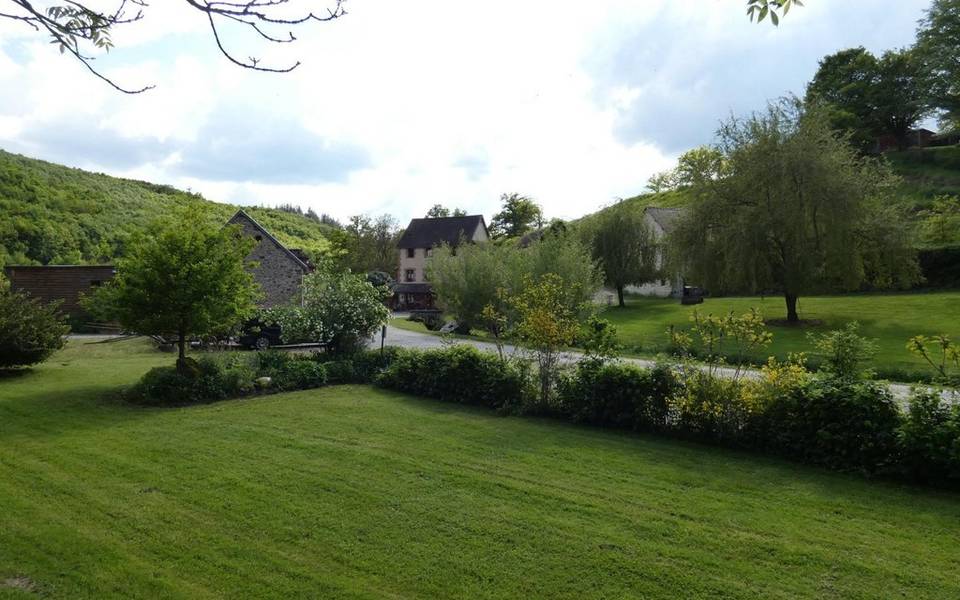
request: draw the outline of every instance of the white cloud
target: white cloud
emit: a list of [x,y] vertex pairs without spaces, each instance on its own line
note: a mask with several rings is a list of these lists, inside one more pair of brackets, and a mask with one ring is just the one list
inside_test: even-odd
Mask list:
[[[838,45],[896,43],[908,38],[923,2],[910,1],[888,11],[872,0],[860,21],[848,18],[853,8],[815,4],[793,11],[779,29],[748,24],[738,3],[608,0],[574,8],[544,0],[471,4],[440,1],[351,0],[346,18],[299,29],[297,44],[268,49],[232,29],[224,37],[240,56],[255,54],[275,65],[298,59],[304,64],[290,76],[253,73],[230,65],[216,50],[201,16],[181,2],[153,2],[144,21],[116,34],[117,49],[98,64],[125,85],[156,83],[157,89],[139,96],[118,95],[41,40],[0,23],[0,146],[75,165],[192,188],[215,200],[257,204],[298,203],[341,218],[361,212],[389,212],[403,219],[423,214],[434,202],[491,215],[504,191],[533,195],[551,216],[576,217],[620,197],[640,192],[649,174],[667,168],[680,150],[709,139],[717,119],[802,85],[812,74],[818,58]],[[322,149],[353,149],[355,161]],[[300,170],[285,176],[284,166]]]

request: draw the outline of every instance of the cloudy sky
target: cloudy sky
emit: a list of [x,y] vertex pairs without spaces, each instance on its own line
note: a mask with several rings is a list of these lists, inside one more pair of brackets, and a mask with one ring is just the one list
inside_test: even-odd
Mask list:
[[[116,50],[97,60],[99,67],[126,86],[156,84],[156,89],[137,96],[121,95],[87,73],[27,27],[0,19],[0,148],[68,165],[189,188],[219,202],[272,205],[289,202],[344,218],[352,214],[389,212],[403,220],[423,214],[434,202],[491,216],[502,192],[521,192],[539,200],[549,217],[573,218],[642,191],[650,174],[670,167],[679,152],[711,141],[719,119],[761,108],[767,99],[802,90],[823,55],[860,44],[875,52],[910,44],[927,0],[809,0],[775,28],[747,21],[744,0],[596,0],[586,3],[527,0],[508,2],[349,0],[345,18],[299,29],[297,44],[268,49],[235,31],[226,40],[242,56],[253,54],[277,64],[299,58],[303,65],[288,76],[252,72],[231,65],[216,51],[203,17],[178,0],[153,0],[143,21],[115,32]],[[317,6],[325,0],[293,0]]]

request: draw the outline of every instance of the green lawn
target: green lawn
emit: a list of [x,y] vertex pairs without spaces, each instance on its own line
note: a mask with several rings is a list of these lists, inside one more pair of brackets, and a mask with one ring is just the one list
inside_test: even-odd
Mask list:
[[[837,328],[854,319],[861,324],[861,334],[877,341],[878,351],[872,365],[884,376],[925,372],[925,365],[921,359],[910,354],[904,346],[913,335],[946,333],[960,339],[960,292],[939,292],[934,293],[872,294],[800,298],[799,309],[801,319],[819,322],[816,326],[771,326],[774,342],[763,355],[771,354],[784,358],[791,352],[812,352],[814,348],[807,338],[807,332],[821,332]],[[677,300],[631,297],[626,308],[613,307],[605,310],[603,316],[616,325],[622,341],[629,350],[639,353],[652,353],[663,349],[668,341],[667,330],[671,324],[689,328],[691,314],[695,308],[703,313],[724,314],[732,310],[739,314],[745,313],[752,307],[759,309],[767,320],[784,320],[786,316],[785,304],[781,297],[753,298],[709,298],[699,306],[682,306]]]
[[173,362],[140,340],[105,345],[75,343],[35,371],[0,381],[0,597],[274,597],[809,598],[960,598],[960,496],[824,472],[755,456],[654,438],[599,431],[548,421],[506,417],[361,386],[334,387],[181,409],[139,409],[117,403],[116,391],[153,365]]

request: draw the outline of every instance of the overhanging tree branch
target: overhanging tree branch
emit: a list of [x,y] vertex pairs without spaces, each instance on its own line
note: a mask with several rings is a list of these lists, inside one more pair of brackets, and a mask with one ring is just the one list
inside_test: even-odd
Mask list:
[[[111,37],[114,28],[141,20],[148,5],[147,0],[116,0],[115,10],[102,12],[74,0],[62,0],[63,4],[42,8],[34,6],[32,0],[0,0],[12,4],[17,10],[0,12],[0,18],[25,23],[36,31],[46,33],[63,54],[68,53],[93,74],[117,90],[129,94],[136,94],[152,89],[153,85],[136,88],[121,86],[94,66],[95,57],[87,53],[84,48],[100,49],[108,51],[114,47]],[[259,71],[277,73],[288,73],[301,65],[300,60],[286,66],[263,66],[259,58],[250,55],[246,60],[237,58],[224,42],[219,29],[223,22],[241,25],[252,30],[259,40],[274,44],[294,43],[297,39],[291,29],[282,34],[272,33],[271,28],[300,26],[312,21],[328,22],[345,15],[344,0],[332,0],[332,5],[319,15],[311,10],[289,12],[297,0],[248,0],[240,2],[205,0],[183,0],[191,7],[205,14],[218,49],[229,61],[243,68]]]

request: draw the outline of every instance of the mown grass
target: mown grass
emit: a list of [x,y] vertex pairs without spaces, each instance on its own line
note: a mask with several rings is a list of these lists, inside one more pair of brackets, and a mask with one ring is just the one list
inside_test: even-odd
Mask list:
[[74,342],[35,371],[0,380],[0,597],[388,597],[907,598],[960,598],[960,496],[869,481],[744,454],[653,438],[587,429],[544,420],[512,418],[360,386],[342,386],[170,410],[134,408],[117,402],[115,392],[152,366],[172,361],[140,341],[95,346]]
[[[784,358],[790,353],[804,352],[812,353],[816,350],[808,337],[808,333],[820,333],[841,327],[852,320],[861,324],[861,335],[875,340],[878,350],[870,365],[881,375],[908,380],[924,374],[927,369],[922,359],[906,351],[906,342],[915,335],[945,333],[960,337],[960,292],[937,292],[933,293],[865,294],[800,298],[799,306],[800,317],[807,322],[801,326],[770,325],[774,341],[764,352],[756,354],[755,359],[761,360],[769,354]],[[689,328],[691,315],[695,309],[704,314],[725,314],[731,311],[742,314],[756,307],[767,320],[784,321],[786,316],[785,303],[781,297],[709,298],[701,305],[684,306],[674,299],[630,297],[625,308],[613,307],[604,310],[603,316],[616,325],[623,344],[634,352],[649,353],[665,349],[669,344],[668,327]]]

